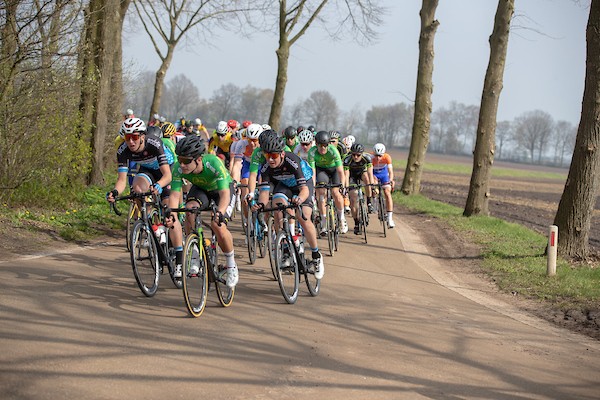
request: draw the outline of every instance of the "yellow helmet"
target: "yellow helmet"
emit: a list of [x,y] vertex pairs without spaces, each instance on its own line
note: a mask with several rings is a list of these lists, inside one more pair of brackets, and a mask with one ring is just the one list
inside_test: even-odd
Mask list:
[[164,137],[169,138],[173,136],[176,132],[176,129],[174,125],[170,122],[166,122],[162,125],[161,129],[163,138]]

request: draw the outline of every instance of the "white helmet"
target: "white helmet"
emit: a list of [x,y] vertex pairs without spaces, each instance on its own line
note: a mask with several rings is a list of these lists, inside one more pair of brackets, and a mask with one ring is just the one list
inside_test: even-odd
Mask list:
[[301,131],[298,135],[299,142],[302,143],[311,143],[314,139],[314,135],[312,131],[306,129],[306,130]]
[[374,145],[373,150],[375,155],[383,156],[386,151],[385,145],[381,143],[378,143]]
[[119,134],[123,139],[126,134],[141,133],[146,133],[146,128],[145,124],[141,119],[137,118],[129,118],[123,121]]
[[263,131],[270,130],[273,128],[268,124],[262,124]]
[[352,135],[348,135],[342,139],[343,144],[347,147],[346,148],[350,149],[355,142],[355,137]]
[[250,139],[258,139],[260,135],[263,131],[263,127],[256,123],[254,123],[249,125],[246,129],[246,137]]
[[155,120],[159,120],[160,116],[160,115],[156,113],[156,114],[153,115],[153,117]]
[[200,125],[198,126],[202,125],[202,122],[200,118],[196,118],[195,121],[195,125]]
[[127,115],[133,115],[133,110],[131,109],[127,109],[126,111]]
[[216,130],[217,134],[224,134],[228,133],[228,126],[226,121],[219,121],[219,123],[217,125]]

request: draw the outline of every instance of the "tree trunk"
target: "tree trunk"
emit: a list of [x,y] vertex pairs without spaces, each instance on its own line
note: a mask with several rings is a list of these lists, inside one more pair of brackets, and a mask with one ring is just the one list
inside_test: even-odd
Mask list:
[[600,139],[600,86],[600,0],[592,0],[587,28],[587,52],[585,85],[582,106],[582,112],[570,169],[554,222],[558,226],[560,237],[558,248],[559,254],[564,257],[570,257],[584,259],[589,255],[589,245],[588,241],[592,215],[596,200],[599,184],[598,172],[600,165],[600,155],[599,151]]
[[286,37],[280,39],[280,45],[276,52],[278,64],[278,67],[275,87],[269,120],[269,125],[271,125],[273,129],[278,130],[279,128],[282,111],[283,107],[284,97],[288,76],[287,74],[290,50],[290,45]]
[[495,138],[496,122],[499,99],[503,84],[503,76],[506,58],[511,19],[514,12],[514,0],[499,0],[492,34],[490,38],[490,59],[484,82],[477,132],[473,163],[473,167],[468,196],[463,215],[468,216],[489,214],[489,184],[495,151]]
[[106,139],[108,131],[109,100],[111,96],[111,82],[114,75],[115,43],[118,37],[117,32],[120,25],[120,0],[105,0],[100,16],[99,29],[94,51],[98,76],[95,106],[93,117],[91,148],[92,152],[92,163],[87,182],[88,184],[99,185],[103,183],[104,155]]
[[159,113],[161,100],[166,74],[171,63],[173,57],[175,45],[169,44],[166,56],[162,61],[161,65],[155,75],[155,80],[154,95],[148,118],[149,122],[154,114]]
[[402,188],[403,194],[418,194],[420,190],[420,185],[423,163],[429,140],[430,121],[432,108],[431,97],[433,89],[432,78],[434,63],[434,37],[439,22],[435,19],[435,13],[439,0],[423,0],[420,13],[421,21],[421,28],[419,40],[419,56],[414,118],[411,143]]

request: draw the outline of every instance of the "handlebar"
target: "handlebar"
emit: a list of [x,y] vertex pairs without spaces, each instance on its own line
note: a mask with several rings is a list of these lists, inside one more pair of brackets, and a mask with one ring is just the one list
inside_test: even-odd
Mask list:
[[152,191],[150,191],[143,193],[139,193],[133,192],[128,195],[116,197],[114,202],[110,203],[109,202],[109,207],[114,211],[117,216],[121,216],[122,212],[117,208],[116,203],[118,201],[124,200],[128,200],[140,198],[143,198],[147,196],[153,195]]

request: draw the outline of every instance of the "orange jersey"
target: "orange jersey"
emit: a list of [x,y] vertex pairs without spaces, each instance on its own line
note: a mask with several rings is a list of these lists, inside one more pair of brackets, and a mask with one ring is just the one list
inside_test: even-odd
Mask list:
[[392,161],[391,157],[388,153],[384,153],[383,157],[378,157],[373,154],[375,153],[372,153],[373,172],[380,171],[387,169],[392,165]]

